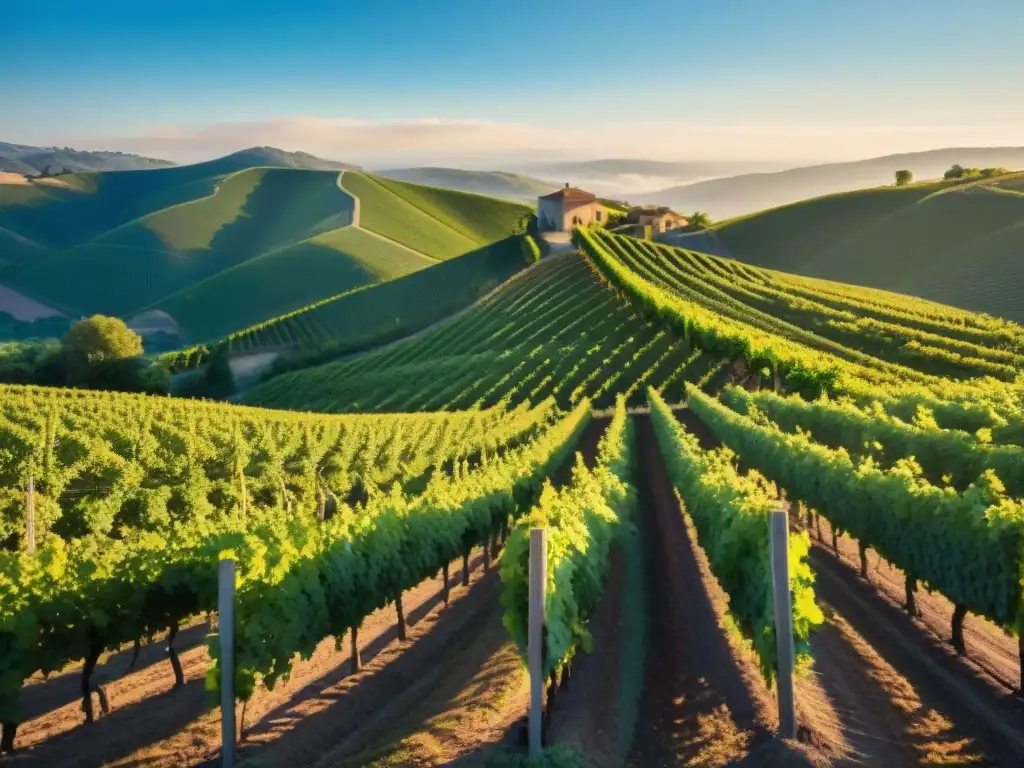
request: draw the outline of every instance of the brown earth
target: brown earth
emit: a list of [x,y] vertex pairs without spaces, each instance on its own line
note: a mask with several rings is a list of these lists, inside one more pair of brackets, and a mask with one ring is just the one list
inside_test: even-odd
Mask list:
[[[349,638],[339,652],[331,638],[322,642],[310,660],[296,662],[289,682],[269,691],[259,688],[244,711],[245,740],[240,743],[240,754],[248,759],[271,753],[276,764],[306,765],[345,738],[367,717],[365,713],[381,707],[444,654],[449,642],[473,624],[482,606],[495,602],[494,572],[481,581],[482,555],[474,559],[474,585],[468,589],[453,587],[448,609],[441,602],[441,578],[429,579],[404,594],[403,601],[409,625],[409,641],[398,643],[394,607],[389,605],[368,617],[358,633],[364,670],[349,676]],[[172,690],[173,676],[158,644],[143,649],[137,669],[106,684],[112,711],[86,727],[75,691],[79,677],[73,670],[26,688],[26,706],[32,714],[18,730],[18,751],[0,761],[0,765],[125,766],[199,766],[216,760],[220,738],[220,710],[209,711],[203,679],[210,662],[206,646],[201,643],[206,627],[198,625],[179,636],[178,646],[186,682],[182,689]],[[130,651],[112,655],[98,675],[108,679],[128,665]],[[451,564],[451,583],[460,582],[461,560]],[[235,720],[241,723],[243,711],[239,705]]]
[[[968,614],[964,624],[965,641],[969,658],[1009,692],[1021,685],[1018,639],[982,617]],[[951,627],[954,605],[938,592],[928,592],[920,587],[916,593],[916,601],[920,616],[920,624],[932,632],[943,642],[951,644]],[[888,603],[901,606],[905,603],[905,578],[903,572],[873,552],[868,552],[869,576],[871,582]],[[846,535],[839,537],[840,559],[846,564],[859,570],[859,552],[856,540]],[[822,528],[826,544],[831,545],[831,530],[826,520],[822,517]]]
[[[816,595],[827,615],[826,625],[812,638],[813,671],[797,684],[798,718],[807,729],[804,736],[835,765],[906,766],[928,764],[1024,764],[1011,731],[1015,710],[1008,695],[996,696],[991,685],[977,687],[977,675],[967,675],[970,686],[948,684],[949,673],[937,668],[924,650],[928,644],[917,630],[897,641],[893,635],[911,620],[898,610],[898,602],[887,607],[848,563],[839,564],[816,545],[811,561],[817,573]],[[692,412],[683,409],[676,417],[697,435],[706,450],[720,444]],[[993,707],[989,717],[964,703],[979,698]],[[850,562],[858,556],[855,542],[843,545]],[[903,581],[898,581],[901,597]]]
[[[810,561],[817,575],[816,592],[820,600],[840,611],[849,627],[848,635],[856,635],[891,671],[882,677],[900,676],[903,684],[887,684],[897,708],[907,709],[908,696],[900,691],[908,688],[920,701],[903,727],[902,740],[912,755],[929,750],[937,755],[962,752],[960,764],[1024,765],[1024,703],[985,669],[972,658],[971,636],[978,640],[996,628],[978,618],[968,639],[968,658],[958,658],[948,642],[948,623],[944,637],[931,629],[938,619],[930,616],[932,602],[944,599],[918,590],[917,603],[923,617],[912,620],[902,607],[903,584],[900,576],[898,596],[894,583],[880,576],[889,566],[875,562],[881,558],[869,553],[869,584],[859,574],[859,556],[856,544],[847,537],[840,537],[840,558],[829,547],[815,540]],[[830,546],[831,534],[826,520],[822,519],[823,538]],[[989,654],[998,644],[990,642],[983,644]],[[930,740],[922,741],[921,734],[931,734]],[[977,756],[973,762],[965,759],[966,754]]]
[[624,633],[632,631],[622,623],[622,601],[629,597],[624,594],[625,556],[621,548],[617,545],[610,554],[609,572],[601,601],[588,627],[593,639],[592,653],[578,651],[572,663],[570,678],[566,688],[558,692],[551,713],[551,721],[547,735],[550,743],[571,745],[595,768],[611,768],[622,763],[618,761],[619,711],[619,656]]
[[637,415],[639,476],[638,487],[647,558],[647,586],[649,598],[649,643],[641,711],[628,764],[647,767],[686,765],[720,766],[747,757],[754,747],[769,740],[776,724],[774,709],[755,668],[732,648],[720,618],[724,611],[724,595],[710,588],[665,469],[648,416]]

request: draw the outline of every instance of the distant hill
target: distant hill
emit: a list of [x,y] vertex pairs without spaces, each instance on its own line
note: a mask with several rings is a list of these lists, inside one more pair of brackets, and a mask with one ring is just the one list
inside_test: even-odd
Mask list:
[[966,167],[1003,167],[1013,170],[1024,169],[1024,147],[1014,148],[949,148],[923,152],[891,155],[859,161],[819,165],[767,173],[751,173],[688,184],[635,195],[636,201],[664,204],[680,210],[704,210],[715,219],[723,219],[822,195],[890,184],[896,170],[909,169],[920,180],[941,178],[943,173],[956,162]]
[[[252,148],[204,163],[152,170],[68,174],[48,179],[14,177],[18,183],[0,183],[0,284],[73,317],[95,313],[131,317],[156,311],[181,333],[181,341],[208,341],[360,287],[390,280],[506,239],[528,208],[520,204],[485,196],[411,184],[348,171],[342,181],[339,172],[346,164],[268,148]],[[356,210],[354,195],[359,195],[360,228],[353,227]],[[310,169],[308,165],[328,165],[328,170]]]
[[272,147],[263,146],[250,148],[240,151],[221,159],[236,158],[243,158],[249,167],[261,165],[311,170],[342,170],[357,171],[361,170],[360,166],[338,161],[323,159],[308,153],[299,151],[291,152]]
[[560,188],[566,181],[605,196],[632,202],[642,202],[643,194],[656,189],[745,173],[781,170],[786,166],[776,163],[733,161],[694,161],[670,162],[639,159],[600,159],[596,160],[547,162],[528,164],[513,169],[555,181]]
[[396,180],[437,187],[481,194],[504,199],[534,203],[537,197],[556,190],[560,185],[521,174],[498,171],[474,171],[451,168],[423,167],[419,168],[393,169],[380,171],[376,175]]
[[989,180],[956,183],[928,182],[901,188],[883,187],[829,195],[779,207],[726,222],[716,228],[718,237],[735,258],[752,264],[868,286],[889,289],[1021,322],[1024,316],[1024,172]]
[[0,142],[0,172],[16,173],[26,176],[36,176],[44,174],[73,173],[91,171],[138,170],[175,166],[173,162],[120,152],[75,150],[67,147],[39,147]]

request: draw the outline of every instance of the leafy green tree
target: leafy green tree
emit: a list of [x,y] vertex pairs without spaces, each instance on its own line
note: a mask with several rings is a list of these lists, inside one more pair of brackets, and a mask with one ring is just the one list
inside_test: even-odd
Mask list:
[[712,221],[709,215],[705,212],[700,211],[696,211],[688,217],[688,228],[695,231],[707,229],[712,225]]
[[895,174],[895,183],[897,187],[902,187],[910,184],[913,180],[913,173],[909,170],[904,169],[900,170],[897,170]]
[[990,167],[981,169],[979,173],[982,177],[989,178],[1009,173],[1008,169],[1001,167]]
[[218,399],[224,399],[235,393],[235,384],[232,370],[230,366],[230,353],[228,344],[223,343],[214,348],[204,375],[207,396]]
[[140,356],[143,351],[142,338],[119,319],[100,315],[94,315],[75,324],[61,341],[67,362],[69,383],[85,384],[89,378],[90,368],[114,361]]
[[965,169],[960,164],[954,164],[945,172],[944,177],[945,180],[952,180],[965,178]]

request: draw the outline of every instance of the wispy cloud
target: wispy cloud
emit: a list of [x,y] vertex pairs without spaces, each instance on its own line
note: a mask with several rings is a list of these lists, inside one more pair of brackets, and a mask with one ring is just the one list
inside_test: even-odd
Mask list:
[[211,158],[251,146],[267,145],[375,166],[400,163],[423,164],[454,162],[477,165],[550,154],[577,157],[638,157],[673,160],[721,159],[803,162],[855,159],[891,153],[954,146],[1019,145],[1019,126],[995,124],[961,125],[884,125],[840,123],[748,123],[722,124],[693,121],[630,121],[572,125],[537,125],[476,119],[449,119],[429,118],[394,121],[300,116],[259,121],[159,126],[138,136],[56,137],[54,143],[122,150],[187,162]]

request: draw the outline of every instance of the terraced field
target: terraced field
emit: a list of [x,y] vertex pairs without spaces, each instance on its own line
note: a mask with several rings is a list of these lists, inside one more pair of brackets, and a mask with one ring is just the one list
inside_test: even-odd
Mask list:
[[553,397],[565,408],[588,396],[598,409],[608,408],[621,393],[632,403],[643,403],[645,386],[655,386],[678,400],[685,382],[711,383],[722,370],[721,362],[696,352],[669,333],[647,323],[603,282],[586,261],[572,253],[537,265],[485,303],[416,338],[358,358],[279,376],[249,392],[245,401],[277,407],[327,411],[409,411],[470,408],[503,401],[511,404]]
[[[481,765],[522,753],[519,736],[529,697],[524,667],[531,530],[543,527],[548,538],[543,673],[548,686],[545,740],[553,765],[1020,766],[1024,606],[1024,453],[1023,326],[928,301],[791,274],[598,231],[576,231],[576,249],[537,262],[468,309],[403,340],[332,363],[275,377],[247,393],[247,402],[312,412],[300,414],[206,402],[41,388],[0,387],[0,479],[13,502],[0,512],[0,646],[12,649],[0,664],[0,746],[28,764],[207,766],[220,757],[221,709],[207,707],[207,688],[231,684],[224,661],[225,624],[214,625],[217,561],[230,555],[238,568],[231,702],[241,700],[245,738],[236,745],[243,765]],[[773,691],[779,664],[768,516],[786,512],[799,739],[783,739]],[[459,265],[466,256],[323,305],[336,312],[354,297],[409,283],[395,299],[411,302],[423,276]],[[22,477],[38,472],[33,536],[21,516]]]
[[[230,334],[228,338],[233,354],[247,354],[283,346],[322,350],[334,354],[356,351],[396,339],[419,330],[465,308],[525,267],[519,238],[507,238],[495,243],[422,270],[375,285],[350,290]],[[386,249],[389,244],[378,239],[377,244]]]

